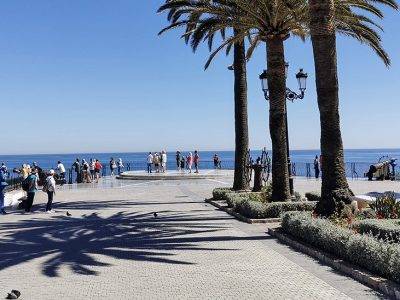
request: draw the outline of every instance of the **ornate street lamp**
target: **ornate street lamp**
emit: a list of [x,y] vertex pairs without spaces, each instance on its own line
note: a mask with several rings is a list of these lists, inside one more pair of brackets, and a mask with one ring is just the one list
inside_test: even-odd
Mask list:
[[[298,99],[303,99],[305,95],[306,85],[307,80],[308,76],[306,72],[305,74],[302,68],[296,75],[296,78],[298,82],[300,93],[297,93],[286,87],[286,99],[292,102]],[[286,130],[287,152],[288,164],[289,178],[290,192],[293,197],[294,194],[294,187],[292,173],[292,167],[290,158],[288,130],[287,111],[287,107],[285,102],[285,114]],[[264,70],[262,74],[259,77],[260,79],[265,100],[269,101],[269,97],[268,82],[269,75],[267,70]],[[289,67],[289,63],[285,62],[285,77],[287,78]]]

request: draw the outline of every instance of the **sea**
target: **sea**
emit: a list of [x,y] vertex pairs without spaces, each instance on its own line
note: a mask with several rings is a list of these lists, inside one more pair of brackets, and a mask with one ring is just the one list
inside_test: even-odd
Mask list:
[[[126,169],[137,171],[146,170],[146,158],[149,152],[133,152],[131,153],[81,153],[59,154],[43,154],[21,155],[0,155],[0,162],[4,162],[10,171],[14,168],[18,168],[23,164],[33,164],[35,161],[42,169],[48,169],[55,168],[58,160],[62,161],[66,168],[71,167],[76,158],[89,160],[91,158],[99,159],[106,167],[111,157],[115,159],[122,159]],[[346,166],[346,172],[349,177],[364,177],[364,173],[367,172],[370,165],[376,163],[380,160],[385,160],[392,158],[400,160],[400,149],[348,149],[344,151]],[[312,164],[315,156],[320,154],[318,150],[292,150],[290,154],[296,176],[307,176],[307,170],[311,163],[311,169],[313,173]],[[221,160],[221,165],[223,169],[234,169],[234,151],[203,151],[199,151],[201,159],[200,169],[213,169],[213,156],[217,153]],[[168,152],[167,169],[175,169],[175,152]],[[261,155],[261,151],[252,151],[251,156],[255,159]],[[189,151],[183,151],[182,154],[187,155]],[[397,171],[400,171],[397,166]]]

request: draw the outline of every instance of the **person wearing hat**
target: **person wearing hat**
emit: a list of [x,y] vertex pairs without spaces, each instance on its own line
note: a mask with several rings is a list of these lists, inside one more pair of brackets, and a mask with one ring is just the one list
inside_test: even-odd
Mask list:
[[4,208],[5,193],[4,192],[5,189],[8,185],[6,181],[6,177],[5,173],[1,170],[0,171],[0,212],[1,214],[6,215],[7,214]]
[[30,212],[32,207],[35,195],[37,191],[38,183],[37,171],[34,167],[34,169],[32,169],[30,174],[27,178],[26,180],[28,181],[29,185],[27,192],[27,200],[25,210],[25,212]]
[[48,213],[50,213],[54,212],[52,209],[52,204],[54,196],[56,189],[56,185],[54,177],[55,173],[56,172],[52,169],[51,169],[46,179],[44,187],[44,191],[46,191],[48,196],[48,200],[45,211]]

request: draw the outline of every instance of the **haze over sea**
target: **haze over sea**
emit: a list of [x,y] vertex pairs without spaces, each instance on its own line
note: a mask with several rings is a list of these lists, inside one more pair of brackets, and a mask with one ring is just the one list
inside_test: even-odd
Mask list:
[[[0,162],[5,162],[9,169],[19,167],[24,163],[31,164],[35,162],[44,169],[54,168],[59,160],[63,162],[68,169],[77,158],[89,160],[91,158],[99,159],[106,167],[111,157],[116,159],[122,158],[126,166],[130,164],[131,170],[144,170],[146,166],[146,160],[147,152],[120,153],[116,152],[114,153],[82,153],[60,154],[43,154],[21,155],[0,155]],[[356,163],[357,169],[360,177],[366,171],[369,165],[375,163],[383,156],[400,159],[400,149],[349,149],[345,151],[345,158],[349,176],[350,163]],[[234,165],[234,151],[202,151],[199,148],[201,160],[201,169],[209,169],[213,168],[212,159],[216,152],[222,160],[222,168],[227,169],[233,169]],[[320,154],[319,150],[293,150],[291,153],[291,161],[296,164],[299,175],[304,175],[306,163],[312,163],[315,156]],[[168,154],[168,169],[175,169],[175,152],[171,150]],[[252,151],[252,157],[255,158],[261,154],[261,151]],[[187,155],[189,151],[182,151],[183,155]]]

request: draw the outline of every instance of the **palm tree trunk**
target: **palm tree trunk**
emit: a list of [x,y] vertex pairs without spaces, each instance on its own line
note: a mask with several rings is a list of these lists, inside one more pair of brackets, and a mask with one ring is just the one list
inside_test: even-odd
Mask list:
[[247,76],[246,67],[245,46],[244,41],[234,44],[234,85],[235,119],[235,166],[233,190],[245,190],[249,188],[246,178],[246,161],[247,151],[249,147],[248,126],[247,95]]
[[268,83],[270,102],[269,120],[270,128],[270,132],[272,143],[272,201],[288,201],[290,197],[288,165],[287,151],[286,128],[286,108],[285,110],[286,92],[285,63],[284,54],[284,39],[280,37],[274,36],[267,40],[267,59],[269,78]]
[[352,193],[349,188],[345,172],[343,148],[340,125],[338,84],[336,44],[335,26],[333,22],[334,4],[334,0],[310,0],[311,36],[314,54],[318,103],[320,113],[321,135],[321,144],[322,164],[321,162],[322,176],[321,201],[317,204],[317,213],[327,216],[341,210],[345,204],[349,204]]

